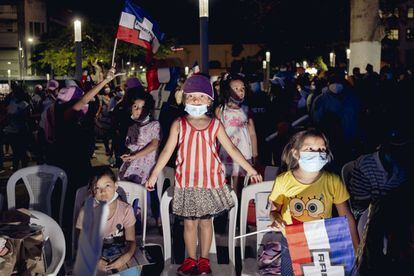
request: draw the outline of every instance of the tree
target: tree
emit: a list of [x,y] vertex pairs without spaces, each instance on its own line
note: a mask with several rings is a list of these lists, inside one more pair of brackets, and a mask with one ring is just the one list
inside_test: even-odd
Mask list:
[[[37,46],[35,56],[33,60],[36,66],[46,72],[51,72],[55,75],[73,75],[75,68],[74,39],[73,28],[70,26],[50,31],[46,36],[42,38],[42,43]],[[116,31],[115,27],[98,26],[91,24],[87,24],[82,31],[82,67],[84,68],[91,64],[97,60],[108,67],[110,66],[114,42]],[[121,59],[144,63],[146,53],[146,49],[130,43],[119,41],[116,53],[116,62],[120,64]],[[165,58],[170,52],[171,41],[163,41],[156,55],[157,58]]]

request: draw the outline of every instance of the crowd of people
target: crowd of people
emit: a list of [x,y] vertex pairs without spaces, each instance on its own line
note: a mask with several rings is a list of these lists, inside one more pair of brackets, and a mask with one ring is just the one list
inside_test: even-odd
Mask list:
[[[271,218],[273,227],[282,228],[286,225],[331,217],[336,214],[347,217],[353,244],[358,257],[357,268],[361,275],[378,275],[386,271],[403,271],[414,257],[414,222],[408,212],[411,192],[410,181],[413,177],[410,157],[413,152],[410,113],[414,77],[411,72],[384,66],[378,75],[368,63],[363,74],[355,67],[350,75],[342,68],[332,68],[311,76],[301,67],[293,69],[288,65],[280,65],[265,90],[258,75],[239,72],[225,72],[212,83],[207,75],[197,74],[180,78],[176,88],[162,106],[158,118],[154,117],[155,100],[137,78],[130,78],[121,86],[114,86],[115,69],[111,68],[97,84],[87,78],[79,82],[50,80],[45,87],[36,84],[33,95],[27,94],[21,85],[14,83],[11,93],[1,102],[0,167],[3,171],[3,150],[11,147],[13,172],[28,165],[29,153],[33,161],[39,164],[45,163],[62,168],[67,174],[69,183],[64,202],[74,202],[76,190],[81,186],[90,185],[90,190],[97,203],[105,201],[110,203],[110,221],[106,239],[122,236],[128,241],[128,251],[114,263],[100,262],[100,270],[119,268],[127,262],[135,248],[135,216],[132,207],[117,199],[116,180],[124,180],[146,186],[150,194],[151,213],[157,226],[161,227],[159,204],[155,183],[160,172],[167,165],[175,168],[176,172],[172,212],[184,222],[184,241],[188,256],[177,271],[183,275],[211,272],[208,256],[213,231],[211,218],[219,216],[234,206],[230,191],[234,190],[240,200],[245,177],[249,175],[251,183],[261,182],[264,165],[281,167],[269,199],[272,204]],[[103,142],[110,167],[120,169],[117,178],[108,167],[96,172],[91,165],[97,141]],[[72,204],[65,204],[63,228],[69,241],[72,227]],[[370,209],[369,225],[363,238],[359,236],[356,226],[361,214]],[[281,253],[282,275],[291,275],[292,269],[289,265],[289,253],[284,239]],[[344,184],[340,176],[343,166],[356,159],[349,182]],[[388,254],[384,254],[377,242],[385,236],[388,240]],[[292,122],[307,115],[302,125],[292,127]],[[199,259],[196,250],[199,227],[201,235]],[[82,211],[75,226],[78,230],[82,230]],[[301,198],[314,199],[314,209]]]

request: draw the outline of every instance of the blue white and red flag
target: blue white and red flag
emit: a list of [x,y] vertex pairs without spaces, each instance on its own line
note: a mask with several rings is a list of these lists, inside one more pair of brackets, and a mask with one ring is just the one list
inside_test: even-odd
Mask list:
[[152,53],[156,53],[160,45],[160,41],[164,38],[164,33],[161,32],[158,25],[143,9],[138,6],[134,4],[129,0],[125,0],[125,5],[123,11],[122,11],[116,38],[124,41],[138,45],[152,51]]
[[344,217],[337,217],[333,218],[306,222],[302,224],[290,225],[286,227],[286,237],[288,241],[289,250],[292,261],[292,264],[295,276],[300,275],[306,276],[323,275],[333,275],[337,276],[344,275],[351,275],[355,259],[353,247],[347,219]]

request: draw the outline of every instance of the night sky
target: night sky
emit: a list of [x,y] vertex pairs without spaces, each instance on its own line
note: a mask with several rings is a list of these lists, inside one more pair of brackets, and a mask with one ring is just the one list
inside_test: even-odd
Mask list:
[[[349,39],[349,0],[310,0],[210,0],[209,37],[210,43],[263,43],[271,50],[286,54],[309,56],[325,53],[338,48],[343,48]],[[147,11],[159,24],[162,31],[166,33],[166,37],[176,39],[177,44],[198,43],[199,37],[198,14],[198,0],[136,0],[135,3]],[[48,4],[52,9],[59,8],[67,8],[91,21],[102,24],[117,24],[124,1],[118,0],[64,0],[54,1],[50,0]],[[263,6],[264,13],[260,13],[256,2],[267,3],[269,6]]]

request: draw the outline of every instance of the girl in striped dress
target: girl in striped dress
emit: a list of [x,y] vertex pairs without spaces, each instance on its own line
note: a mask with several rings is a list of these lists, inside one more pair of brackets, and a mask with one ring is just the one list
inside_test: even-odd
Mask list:
[[[178,145],[176,164],[175,186],[172,209],[175,215],[184,219],[184,239],[188,257],[178,269],[178,275],[205,274],[210,274],[211,272],[208,254],[211,244],[213,232],[211,218],[231,209],[234,205],[230,192],[230,188],[226,185],[224,170],[217,148],[217,139],[233,159],[243,167],[255,182],[261,182],[261,177],[233,144],[227,135],[220,121],[207,115],[209,108],[212,104],[214,98],[213,89],[209,79],[201,75],[193,75],[184,82],[183,89],[185,111],[189,114],[176,120],[171,128],[168,140],[146,184],[149,190],[153,190],[158,175],[166,164]],[[200,229],[200,236],[201,256],[197,261],[196,252],[198,225]]]

